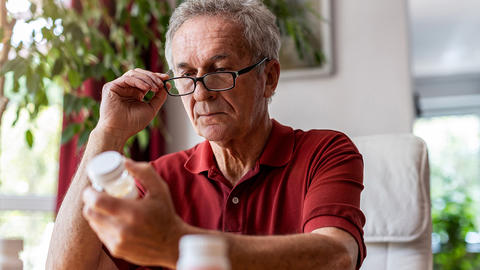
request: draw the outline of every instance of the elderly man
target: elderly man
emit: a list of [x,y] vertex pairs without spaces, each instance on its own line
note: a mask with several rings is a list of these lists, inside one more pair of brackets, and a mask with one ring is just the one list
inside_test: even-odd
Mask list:
[[[166,55],[175,77],[139,69],[132,70],[104,86],[99,122],[90,136],[83,159],[58,215],[51,243],[47,265],[49,269],[135,269],[139,266],[174,268],[178,255],[178,240],[184,234],[213,234],[224,238],[229,246],[229,258],[233,269],[358,269],[366,254],[362,230],[365,220],[359,208],[363,167],[362,158],[351,141],[342,133],[326,130],[314,130],[306,132],[281,125],[269,117],[268,104],[276,89],[280,71],[278,56],[280,41],[274,15],[258,0],[189,0],[178,7],[172,16],[167,36]],[[188,150],[163,156],[150,164],[127,161],[125,165],[137,180],[144,196],[136,200],[115,198],[90,188],[85,173],[85,163],[95,155],[106,150],[120,151],[128,138],[145,127],[157,113],[168,95],[181,96],[186,111],[196,132],[207,140]],[[150,89],[156,94],[150,102],[144,102],[143,98]]]

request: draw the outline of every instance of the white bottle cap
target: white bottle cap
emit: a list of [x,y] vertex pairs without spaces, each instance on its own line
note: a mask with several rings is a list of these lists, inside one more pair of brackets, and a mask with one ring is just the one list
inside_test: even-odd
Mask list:
[[102,187],[107,183],[114,180],[119,178],[125,169],[124,164],[124,157],[119,153],[115,151],[107,151],[100,154],[95,157],[88,163],[87,168],[87,173],[93,184]]
[[230,264],[227,255],[227,245],[224,239],[215,236],[207,235],[186,235],[181,238],[179,245],[180,252],[177,267],[178,270],[195,269],[211,269],[230,270]]

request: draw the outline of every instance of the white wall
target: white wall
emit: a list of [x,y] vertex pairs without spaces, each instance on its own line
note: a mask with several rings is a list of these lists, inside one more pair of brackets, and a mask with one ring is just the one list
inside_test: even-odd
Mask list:
[[[400,0],[361,0],[334,0],[334,43],[336,71],[333,76],[321,78],[314,77],[298,80],[282,79],[270,107],[271,116],[282,123],[303,129],[333,129],[340,130],[352,136],[386,133],[411,132],[414,115],[410,74],[408,40],[407,10],[406,1]],[[169,131],[173,138],[166,151],[175,151],[189,147],[202,139],[195,135],[186,116],[180,101],[169,98],[167,106]]]
[[334,43],[336,72],[333,77],[321,78],[313,78],[309,80],[281,81],[271,105],[271,116],[282,122],[303,129],[320,128],[337,129],[353,136],[383,133],[410,132],[413,119],[413,105],[409,66],[407,11],[406,1],[365,0],[361,1],[341,0],[334,0]]

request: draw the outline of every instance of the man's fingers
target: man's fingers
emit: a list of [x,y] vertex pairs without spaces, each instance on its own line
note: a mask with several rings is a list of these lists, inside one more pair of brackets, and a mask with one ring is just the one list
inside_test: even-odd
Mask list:
[[[159,73],[154,73],[150,71],[144,70],[139,68],[135,68],[134,71],[140,74],[142,74],[149,77],[154,83],[158,85],[158,86],[160,90],[163,86],[163,84],[164,76],[158,76],[163,74]],[[166,75],[165,73],[164,75]],[[168,78],[168,75],[167,76]]]
[[85,204],[82,210],[82,214],[89,224],[92,229],[100,236],[100,235],[104,237],[108,234],[112,233],[111,227],[117,225],[116,219],[112,216],[102,212],[95,208],[94,208],[87,204]]
[[150,88],[156,92],[158,92],[163,87],[163,83],[160,79],[153,75],[153,73],[144,70],[138,69],[134,69],[136,70],[132,70],[128,73],[128,77],[133,77],[139,79],[148,84],[152,87]]
[[82,210],[82,213],[92,227],[99,228],[108,226],[112,221],[109,215],[103,213],[99,211],[98,211],[90,206],[85,204]]
[[[118,253],[115,249],[116,244],[119,242],[118,227],[121,226],[115,219],[110,216],[100,213],[96,211],[89,207],[85,206],[83,209],[82,213],[91,228],[96,234],[100,240],[110,251],[115,250],[115,253]],[[113,255],[119,255],[115,254]]]
[[151,85],[140,79],[135,77],[127,76],[122,78],[121,82],[131,87],[140,89],[145,94],[154,87],[151,86]]
[[162,81],[163,83],[163,81],[168,79],[171,77],[167,74],[161,73],[154,73],[155,76],[159,77]]
[[142,101],[144,96],[147,94],[151,87],[140,80],[132,77],[119,78],[122,80],[112,82],[111,87],[107,90],[117,95],[122,98],[133,98],[137,100]]
[[125,201],[111,196],[105,193],[96,191],[91,187],[87,187],[83,192],[83,199],[85,206],[90,208],[100,213],[103,213],[109,215],[117,215],[121,213],[123,208],[124,209],[128,208],[129,206]]
[[125,167],[129,172],[145,189],[147,193],[146,195],[154,196],[160,194],[162,189],[162,185],[165,184],[161,178],[149,163],[143,162],[135,162],[127,158],[125,162]]
[[[157,94],[163,92],[164,85],[163,81],[169,78],[168,74],[155,73],[137,68],[138,69],[131,70],[127,72],[122,76],[116,79],[109,83],[111,86],[106,88],[112,92],[123,98],[134,98],[140,101],[143,101],[144,97],[150,90]],[[163,104],[162,99],[157,99],[158,104]],[[163,95],[159,96],[163,98]]]

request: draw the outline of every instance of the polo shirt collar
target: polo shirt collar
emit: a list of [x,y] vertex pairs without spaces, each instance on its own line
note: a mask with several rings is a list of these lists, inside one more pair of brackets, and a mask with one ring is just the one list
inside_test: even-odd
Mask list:
[[265,147],[260,157],[260,165],[265,165],[275,167],[280,167],[285,165],[292,159],[295,143],[295,135],[293,129],[290,127],[282,125],[276,121],[277,120],[272,119],[272,129],[269,138]]
[[[272,118],[272,127],[270,135],[266,145],[260,157],[259,161],[260,165],[265,165],[275,167],[280,167],[286,165],[291,160],[293,153],[295,142],[295,135],[293,129],[290,127],[282,125]],[[206,140],[198,145],[194,150],[192,154],[186,162],[184,166],[187,170],[194,174],[198,174],[205,171],[218,170],[210,143]]]
[[208,140],[206,140],[199,144],[194,150],[191,156],[187,160],[184,166],[187,170],[194,174],[198,174],[202,172],[207,171],[216,167],[216,163],[214,157],[212,149]]

